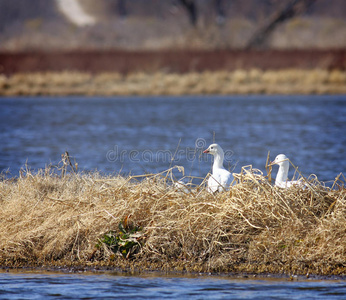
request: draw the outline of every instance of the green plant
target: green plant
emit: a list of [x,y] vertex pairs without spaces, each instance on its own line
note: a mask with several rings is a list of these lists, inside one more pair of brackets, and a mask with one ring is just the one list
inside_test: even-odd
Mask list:
[[120,252],[123,257],[127,259],[131,258],[134,254],[138,252],[141,247],[144,236],[143,235],[142,228],[137,226],[131,225],[127,222],[127,216],[124,220],[119,223],[118,227],[118,231],[110,231],[105,234],[99,241],[100,242],[96,245],[98,249],[103,245],[105,246],[114,253]]

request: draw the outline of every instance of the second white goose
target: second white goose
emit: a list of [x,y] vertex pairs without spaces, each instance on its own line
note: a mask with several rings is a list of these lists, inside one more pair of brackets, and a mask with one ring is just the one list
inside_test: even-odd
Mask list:
[[212,173],[208,180],[208,191],[212,193],[218,191],[227,190],[233,180],[233,177],[230,172],[226,170],[223,166],[224,156],[224,152],[222,148],[217,144],[211,144],[203,153],[210,154],[214,156],[214,160],[212,169]]
[[294,185],[303,185],[303,184],[300,180],[294,181],[288,181],[289,161],[289,159],[284,154],[280,154],[276,156],[275,161],[271,162],[269,166],[275,165],[279,165],[279,169],[275,180],[275,186],[277,186],[281,188],[288,188]]

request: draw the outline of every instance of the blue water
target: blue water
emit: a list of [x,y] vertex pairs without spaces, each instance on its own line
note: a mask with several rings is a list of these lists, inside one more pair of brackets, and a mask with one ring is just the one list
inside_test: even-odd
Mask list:
[[[55,97],[38,97],[0,98],[0,171],[9,170],[11,176],[17,176],[20,169],[27,165],[32,169],[44,168],[48,164],[56,164],[60,161],[62,153],[66,151],[78,162],[80,170],[98,170],[105,173],[142,174],[148,172],[159,172],[167,169],[173,165],[183,165],[187,174],[204,177],[211,168],[211,156],[201,153],[214,140],[222,146],[226,153],[225,166],[232,171],[239,172],[242,166],[250,164],[264,171],[267,154],[270,150],[272,161],[278,153],[285,153],[305,176],[316,174],[321,181],[333,180],[341,172],[346,173],[346,96],[238,96],[234,97],[222,96],[195,96],[193,97],[119,97],[115,98]],[[293,175],[292,167],[289,176]]]
[[346,299],[346,280],[302,281],[289,281],[285,279],[241,279],[213,277],[197,277],[193,278],[173,277],[159,277],[125,276],[101,274],[96,275],[78,274],[51,274],[29,273],[0,273],[0,299],[7,299],[185,299],[302,299]]

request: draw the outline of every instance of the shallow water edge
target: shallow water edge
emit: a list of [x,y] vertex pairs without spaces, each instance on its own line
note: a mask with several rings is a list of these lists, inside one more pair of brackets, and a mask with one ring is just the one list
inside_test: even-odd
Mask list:
[[227,273],[197,272],[158,270],[149,270],[131,269],[129,268],[123,269],[115,267],[104,266],[102,267],[98,266],[94,267],[93,266],[57,267],[52,266],[30,267],[11,268],[11,267],[0,266],[0,273],[11,273],[16,274],[20,273],[41,274],[70,274],[99,275],[103,274],[107,275],[118,276],[153,277],[158,277],[165,278],[163,277],[204,278],[231,279],[252,280],[250,279],[263,280],[297,281],[327,281],[346,280],[346,275],[328,275],[308,274],[303,275],[274,273],[260,273],[260,274],[241,272],[243,273]]

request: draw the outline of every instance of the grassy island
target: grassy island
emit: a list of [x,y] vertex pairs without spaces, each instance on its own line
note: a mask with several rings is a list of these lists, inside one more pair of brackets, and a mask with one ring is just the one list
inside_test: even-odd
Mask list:
[[346,274],[346,190],[342,173],[337,177],[332,187],[326,188],[313,175],[306,180],[306,188],[293,187],[288,189],[273,187],[263,173],[250,167],[243,167],[241,174],[236,175],[237,184],[229,190],[214,195],[207,192],[203,184],[189,187],[172,184],[172,169],[156,174],[125,178],[120,176],[105,176],[95,172],[86,174],[75,172],[58,171],[50,168],[33,173],[27,170],[20,173],[19,178],[2,178],[0,182],[0,266],[5,267],[43,267],[76,266],[105,267],[125,269],[197,272],[227,272],[295,274],[342,275]]

